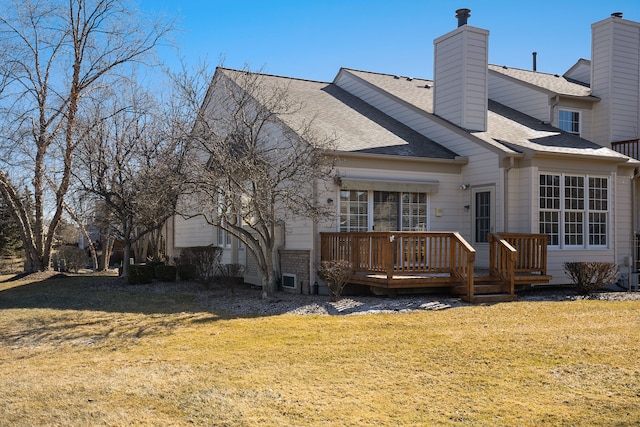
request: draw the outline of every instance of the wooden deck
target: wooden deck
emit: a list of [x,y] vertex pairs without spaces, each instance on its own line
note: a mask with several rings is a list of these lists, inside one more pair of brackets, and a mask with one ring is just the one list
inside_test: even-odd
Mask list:
[[352,273],[349,279],[350,283],[391,290],[416,288],[443,287],[448,288],[454,293],[462,295],[465,300],[474,302],[485,301],[507,301],[516,299],[515,286],[525,284],[548,283],[551,277],[546,274],[547,236],[535,234],[491,233],[489,237],[490,257],[489,271],[475,271],[474,266],[476,250],[457,232],[363,232],[359,233],[321,233],[321,260],[348,260],[352,266]]

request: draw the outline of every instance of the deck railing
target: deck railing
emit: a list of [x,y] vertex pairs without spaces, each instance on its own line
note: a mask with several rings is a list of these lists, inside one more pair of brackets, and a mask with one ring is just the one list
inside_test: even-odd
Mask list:
[[611,143],[612,149],[618,152],[633,158],[640,161],[640,139],[631,140],[614,142]]
[[452,244],[451,269],[452,274],[456,277],[463,283],[467,290],[467,294],[470,300],[473,300],[475,290],[474,285],[474,266],[476,251],[458,232],[452,234]]
[[508,233],[497,233],[501,238],[505,240],[513,247],[517,249],[517,255],[514,270],[516,274],[521,273],[534,273],[542,275],[546,275],[547,269],[547,242],[548,236],[545,234],[530,234]]
[[401,232],[335,232],[321,233],[321,260],[346,260],[351,262],[354,273],[362,272],[373,273],[386,273],[388,279],[392,279],[394,275],[409,274],[427,274],[448,273],[467,284],[473,283],[473,263],[475,259],[475,250],[456,232]]
[[[321,233],[321,260],[345,260],[351,262],[353,275],[376,274],[388,286],[394,278],[403,279],[413,275],[424,277],[426,283],[437,283],[436,279],[442,279],[439,283],[450,283],[453,278],[454,282],[463,284],[470,300],[473,300],[475,291],[474,276],[475,249],[457,232],[396,232],[333,232]],[[502,283],[503,292],[514,294],[515,283],[541,283],[547,279],[547,234],[490,233],[489,238],[490,276]]]
[[499,278],[506,293],[515,294],[515,269],[518,255],[518,251],[506,240],[500,235],[496,233],[489,233],[488,237],[490,254],[490,275]]

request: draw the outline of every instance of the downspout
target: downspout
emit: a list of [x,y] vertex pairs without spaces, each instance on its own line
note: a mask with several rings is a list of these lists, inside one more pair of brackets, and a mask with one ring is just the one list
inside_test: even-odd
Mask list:
[[[312,283],[316,283],[316,290],[317,288],[317,279],[315,271],[313,267],[317,263],[316,258],[320,251],[319,247],[318,222],[314,217],[312,225],[312,242],[310,250],[311,250],[309,261],[309,274],[308,293],[309,295],[314,294]],[[313,186],[313,202],[316,207],[319,203],[318,196],[318,180],[315,180],[315,184]],[[301,293],[303,293],[302,286],[301,287]]]
[[[631,180],[631,224],[633,232],[632,232],[630,248],[631,253],[629,259],[629,264],[628,268],[629,273],[627,286],[627,290],[632,290],[632,279],[633,275],[631,273],[636,271],[637,267],[637,250],[636,246],[638,243],[637,235],[638,231],[638,227],[636,215],[637,215],[636,201],[638,200],[636,188],[637,189],[638,178],[640,177],[638,169],[637,167]],[[635,289],[638,290],[638,283],[635,284]]]
[[504,168],[503,189],[503,216],[504,214],[503,222],[504,226],[502,231],[509,232],[508,222],[509,214],[509,208],[508,210],[509,200],[508,194],[509,188],[509,174],[510,170],[514,167],[515,161],[514,157],[510,155],[509,160],[509,166]]
[[549,124],[552,124],[553,122],[555,108],[559,105],[560,100],[560,96],[559,95],[555,95],[554,100],[550,107],[550,113],[549,120]]
[[277,256],[278,274],[280,278],[280,282],[282,285],[282,269],[281,256],[280,251],[286,247],[286,225],[284,220],[280,219],[276,221],[276,225],[281,226],[281,244],[276,247]]

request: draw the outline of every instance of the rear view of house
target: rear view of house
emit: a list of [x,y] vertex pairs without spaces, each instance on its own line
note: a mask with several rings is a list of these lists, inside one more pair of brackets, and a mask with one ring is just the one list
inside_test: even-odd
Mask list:
[[[638,227],[638,186],[637,179],[640,114],[640,24],[616,14],[592,25],[592,59],[580,59],[563,76],[488,64],[489,31],[469,25],[469,9],[459,9],[457,27],[434,40],[434,80],[342,68],[330,83],[267,75],[261,75],[262,85],[287,85],[290,97],[303,101],[305,108],[281,119],[283,126],[312,117],[318,130],[337,136],[336,163],[333,179],[316,183],[316,191],[308,196],[334,214],[321,220],[297,218],[283,220],[278,252],[273,261],[285,290],[309,294],[318,281],[317,268],[320,259],[350,259],[354,269],[351,282],[378,289],[445,287],[473,298],[485,286],[487,291],[511,295],[517,284],[568,283],[562,268],[565,262],[595,260],[631,266],[635,260],[634,234]],[[245,247],[199,219],[175,219],[173,229],[174,255],[182,247],[215,244],[225,247],[227,259],[246,264],[246,282],[260,283]],[[219,68],[215,73],[236,80],[239,71]],[[480,270],[489,272],[492,284],[473,279]]]

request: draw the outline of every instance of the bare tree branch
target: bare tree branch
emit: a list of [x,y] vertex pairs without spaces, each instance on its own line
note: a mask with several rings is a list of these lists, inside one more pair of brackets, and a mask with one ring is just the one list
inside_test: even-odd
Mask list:
[[[117,73],[128,65],[144,61],[160,41],[171,30],[172,24],[167,22],[142,23],[125,0],[15,0],[0,12],[0,50],[3,54],[3,63],[0,68],[0,192],[19,218],[24,242],[28,271],[48,269],[56,226],[63,216],[65,196],[69,190],[74,157],[80,135],[77,128],[79,118],[92,93],[117,77]],[[29,182],[34,201],[31,212],[21,202],[20,183]]]
[[267,298],[272,292],[275,278],[274,259],[278,231],[287,221],[305,218],[312,220],[332,214],[326,207],[318,205],[313,196],[316,184],[330,176],[334,165],[333,158],[329,154],[334,146],[335,138],[316,131],[313,121],[303,119],[306,115],[299,114],[307,107],[291,95],[288,80],[244,70],[240,71],[218,68],[209,91],[199,111],[191,137],[194,144],[192,151],[196,160],[190,167],[192,184],[190,193],[182,198],[183,216],[202,215],[209,222],[238,238],[253,254],[262,277],[263,295]]

